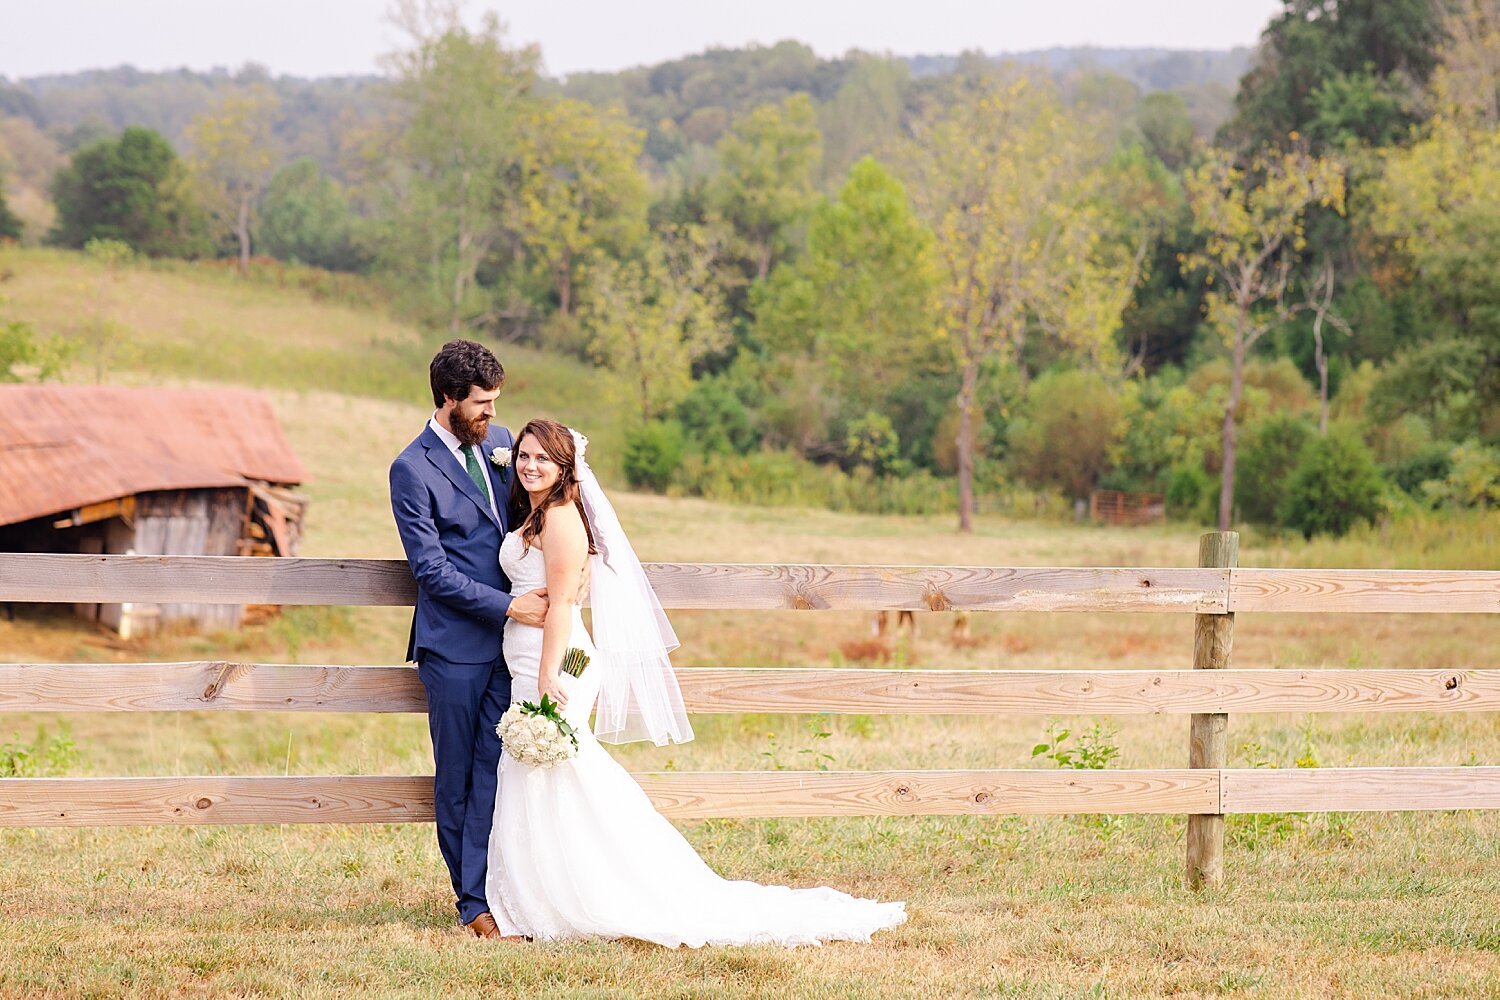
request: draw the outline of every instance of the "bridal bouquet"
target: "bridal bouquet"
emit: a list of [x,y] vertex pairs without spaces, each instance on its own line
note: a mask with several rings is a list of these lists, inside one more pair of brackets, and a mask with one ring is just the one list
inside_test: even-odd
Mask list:
[[502,740],[503,750],[520,762],[534,767],[547,768],[571,759],[577,754],[578,744],[574,729],[562,716],[556,704],[544,694],[538,704],[524,702],[511,706],[502,716],[495,730]]
[[[547,695],[543,695],[539,704],[524,702],[510,707],[502,716],[496,727],[496,733],[501,738],[503,749],[519,762],[538,768],[549,768],[577,756],[578,742],[574,728],[563,718],[556,704]],[[570,647],[564,654],[561,670],[576,678],[589,663],[590,657],[580,649]]]

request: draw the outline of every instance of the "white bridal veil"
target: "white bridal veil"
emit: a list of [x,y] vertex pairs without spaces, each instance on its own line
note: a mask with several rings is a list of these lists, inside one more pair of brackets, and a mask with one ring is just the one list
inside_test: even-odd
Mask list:
[[611,504],[586,460],[587,438],[571,429],[576,451],[575,472],[580,485],[581,498],[598,552],[591,559],[591,598],[593,639],[604,669],[593,734],[601,741],[619,743],[649,740],[658,745],[690,741],[693,735],[668,653],[680,645]]

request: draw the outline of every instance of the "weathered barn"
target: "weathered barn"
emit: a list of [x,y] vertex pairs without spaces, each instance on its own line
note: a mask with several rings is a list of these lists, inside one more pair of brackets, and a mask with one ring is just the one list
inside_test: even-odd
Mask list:
[[[0,551],[212,555],[295,555],[308,500],[293,490],[308,475],[286,440],[266,398],[244,390],[189,390],[69,385],[0,385]],[[165,627],[203,631],[238,627],[244,610],[241,606],[208,604],[77,605],[80,616],[102,622],[127,638]]]

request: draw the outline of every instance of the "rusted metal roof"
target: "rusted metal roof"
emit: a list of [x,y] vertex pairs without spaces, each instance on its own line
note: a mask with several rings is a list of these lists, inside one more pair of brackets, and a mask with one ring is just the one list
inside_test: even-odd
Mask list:
[[89,504],[150,491],[237,486],[251,479],[292,485],[308,480],[307,471],[291,449],[265,396],[246,390],[192,390],[70,385],[0,385],[0,524],[11,524]]

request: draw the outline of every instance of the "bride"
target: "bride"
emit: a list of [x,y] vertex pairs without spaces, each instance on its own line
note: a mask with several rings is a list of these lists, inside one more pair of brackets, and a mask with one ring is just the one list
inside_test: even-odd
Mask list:
[[[830,888],[796,889],[723,879],[711,870],[600,743],[650,739],[659,745],[693,738],[667,654],[678,643],[608,500],[585,460],[586,439],[557,422],[533,419],[518,435],[509,524],[520,526],[504,538],[499,558],[516,594],[546,586],[551,603],[543,629],[506,622],[503,651],[512,679],[512,704],[551,696],[578,734],[578,756],[549,768],[533,768],[503,753],[488,857],[487,898],[501,935],[543,939],[632,937],[669,946],[754,943],[815,944],[831,939],[868,941],[872,933],[904,922],[905,904],[859,899]],[[587,561],[597,647],[583,624],[577,596]],[[592,657],[580,677],[560,672],[563,653],[572,645]],[[597,701],[595,729],[587,723]]]

